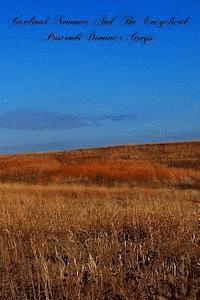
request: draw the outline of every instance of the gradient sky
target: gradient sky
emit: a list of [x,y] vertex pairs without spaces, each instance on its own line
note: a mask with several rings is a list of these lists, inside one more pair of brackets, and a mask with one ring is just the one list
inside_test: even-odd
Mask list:
[[[80,0],[69,0],[27,1],[8,0],[1,3],[0,18],[0,152],[41,151],[114,144],[152,142],[159,141],[186,140],[200,139],[200,21],[199,15],[200,4],[198,0],[141,1],[137,0]],[[34,16],[42,18],[48,16],[53,19],[59,15],[64,16],[68,19],[77,18],[87,18],[93,21],[97,16],[120,17],[127,15],[131,15],[137,19],[138,23],[132,27],[127,28],[116,24],[110,28],[104,29],[91,24],[85,27],[52,25],[36,27],[32,26],[14,26],[10,23],[13,17],[30,18]],[[91,32],[104,33],[136,32],[142,34],[152,34],[156,40],[146,46],[140,43],[124,42],[120,43],[112,42],[71,42],[45,41],[45,37],[52,31],[62,34],[73,32],[81,32],[86,35]],[[143,26],[143,20],[146,15],[155,19],[173,17],[181,18],[190,17],[190,22],[186,27],[170,26],[160,29],[150,26]]]

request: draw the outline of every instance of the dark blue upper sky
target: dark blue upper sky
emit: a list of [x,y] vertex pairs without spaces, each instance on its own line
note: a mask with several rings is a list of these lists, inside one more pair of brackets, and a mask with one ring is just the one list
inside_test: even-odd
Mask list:
[[[1,3],[0,16],[0,152],[35,151],[100,145],[172,140],[199,139],[200,127],[199,117],[200,113],[200,2],[196,0],[159,1],[119,0],[85,0],[27,1],[8,0]],[[51,32],[64,35],[81,32],[85,36],[94,31],[99,34],[128,34],[133,33],[153,35],[154,41],[146,45],[129,41],[119,42],[89,42],[84,40],[79,42],[55,41],[45,41],[45,37]],[[59,26],[55,24],[44,26],[34,26],[12,25],[12,18],[29,19],[34,16],[40,18],[50,17],[52,21],[58,15],[71,19],[88,18],[92,23],[86,26]],[[92,21],[101,16],[115,17],[119,20],[126,15],[131,15],[137,19],[137,24],[130,27],[120,25],[118,21],[111,27],[104,28],[95,26]],[[179,19],[191,17],[187,26],[164,26],[160,29],[154,26],[142,24],[145,16],[149,16],[153,19],[175,17]]]

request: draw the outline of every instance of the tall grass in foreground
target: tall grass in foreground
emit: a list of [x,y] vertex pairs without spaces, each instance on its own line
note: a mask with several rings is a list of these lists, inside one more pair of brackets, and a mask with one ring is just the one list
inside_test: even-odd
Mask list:
[[197,201],[199,197],[199,192],[195,190],[181,190],[166,187],[160,189],[142,188],[131,188],[127,186],[114,187],[74,185],[31,186],[19,184],[0,184],[0,299],[38,299],[116,299],[120,300],[131,299],[200,299],[200,258],[199,209]]

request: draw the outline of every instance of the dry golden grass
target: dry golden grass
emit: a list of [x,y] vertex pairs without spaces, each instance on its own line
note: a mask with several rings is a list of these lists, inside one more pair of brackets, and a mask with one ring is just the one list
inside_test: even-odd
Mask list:
[[116,299],[120,300],[131,299],[200,299],[200,226],[199,159],[199,143],[185,143],[181,144],[131,146],[67,152],[5,156],[0,157],[0,237],[0,299],[35,299],[56,299]]

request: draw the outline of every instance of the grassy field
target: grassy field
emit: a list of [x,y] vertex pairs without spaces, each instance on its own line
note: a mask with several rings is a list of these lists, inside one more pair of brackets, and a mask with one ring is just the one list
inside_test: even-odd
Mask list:
[[200,142],[153,144],[137,146],[132,145],[61,152],[9,155],[0,155],[0,300],[20,299],[48,300],[71,299],[115,299],[119,300],[132,299],[200,299]]

